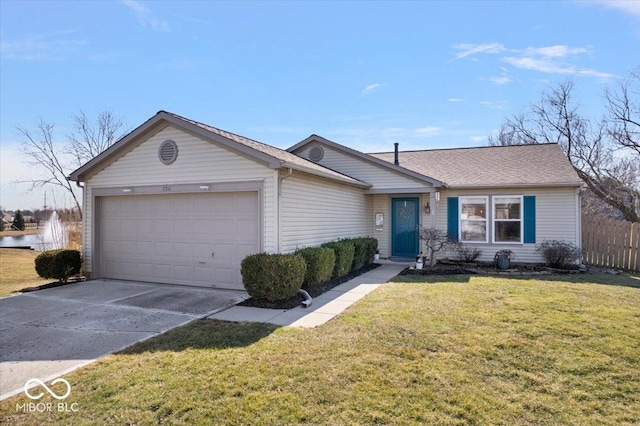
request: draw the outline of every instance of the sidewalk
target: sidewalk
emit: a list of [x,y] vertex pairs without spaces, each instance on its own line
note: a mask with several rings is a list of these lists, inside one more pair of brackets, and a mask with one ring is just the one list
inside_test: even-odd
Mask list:
[[308,309],[300,306],[289,310],[256,308],[252,307],[235,306],[209,316],[209,318],[227,321],[242,322],[259,322],[285,326],[311,328],[325,323],[341,313],[348,307],[405,269],[407,265],[399,263],[385,263],[379,267],[337,286],[332,289],[313,299],[313,303]]

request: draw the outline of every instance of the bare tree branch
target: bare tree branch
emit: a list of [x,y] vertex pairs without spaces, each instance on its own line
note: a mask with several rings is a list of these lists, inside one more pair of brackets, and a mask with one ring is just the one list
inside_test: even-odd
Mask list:
[[78,167],[87,162],[105,150],[119,139],[122,135],[120,130],[123,126],[123,121],[119,118],[114,116],[111,110],[104,110],[98,114],[95,125],[91,123],[85,112],[81,110],[77,115],[73,116],[73,123],[74,129],[68,136],[68,140],[67,151],[75,157]]
[[38,187],[51,186],[62,188],[71,195],[80,214],[82,214],[81,204],[74,191],[74,184],[68,178],[69,172],[87,162],[102,152],[114,143],[120,136],[120,130],[123,126],[122,120],[114,116],[110,110],[105,110],[98,114],[94,125],[83,111],[72,117],[74,129],[67,137],[66,143],[56,141],[54,133],[54,124],[45,122],[41,117],[34,129],[22,128],[17,129],[23,137],[21,151],[28,159],[28,163],[45,171],[46,177],[21,182],[30,183],[32,190]]
[[606,203],[620,211],[626,220],[640,222],[640,122],[640,104],[637,97],[638,92],[631,83],[639,80],[627,79],[616,92],[606,91],[605,98],[609,115],[600,121],[594,121],[580,114],[578,106],[572,98],[574,87],[573,81],[563,82],[549,92],[543,94],[539,103],[531,106],[526,114],[522,114],[506,118],[497,136],[489,138],[489,145],[506,145],[540,143],[557,143],[561,146],[578,175],[595,195]]
[[40,167],[45,169],[48,175],[46,178],[23,181],[31,184],[31,190],[48,185],[52,185],[62,188],[71,195],[79,211],[81,211],[81,205],[73,189],[72,183],[67,178],[68,165],[60,155],[61,151],[60,147],[56,145],[54,138],[54,124],[45,122],[42,118],[40,118],[34,131],[24,128],[17,128],[24,138],[21,149],[22,153],[29,158],[28,163],[36,167]]

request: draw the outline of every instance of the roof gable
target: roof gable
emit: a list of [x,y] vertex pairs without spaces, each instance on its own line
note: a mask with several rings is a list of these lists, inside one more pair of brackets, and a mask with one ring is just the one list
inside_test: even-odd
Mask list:
[[[495,146],[471,148],[411,151],[400,151],[399,156],[400,164],[417,173],[428,173],[446,182],[447,186],[454,188],[538,186],[581,186],[582,182],[561,149],[557,144],[533,144],[531,145]],[[383,161],[392,162],[394,158],[394,152],[370,153],[370,155]]]
[[393,162],[389,162],[334,142],[320,136],[313,134],[297,144],[287,149],[287,151],[295,154],[303,152],[309,145],[317,143],[321,144],[343,153],[359,161],[363,162],[383,168],[393,173],[399,174],[412,179],[417,180],[435,187],[440,187],[444,185],[442,181],[435,179],[424,173],[419,173],[401,166],[397,166]]
[[329,169],[283,150],[239,135],[210,126],[164,111],[159,111],[156,115],[122,138],[106,150],[70,174],[70,179],[79,182],[86,181],[88,177],[94,175],[150,137],[168,126],[173,126],[205,140],[222,146],[241,155],[262,163],[273,169],[284,168],[289,168],[353,185],[368,188],[369,184]]

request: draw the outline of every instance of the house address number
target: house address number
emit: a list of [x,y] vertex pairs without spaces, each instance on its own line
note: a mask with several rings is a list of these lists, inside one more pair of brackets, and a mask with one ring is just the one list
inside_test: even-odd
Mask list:
[[171,186],[163,186],[162,188],[162,192],[170,192],[172,191]]

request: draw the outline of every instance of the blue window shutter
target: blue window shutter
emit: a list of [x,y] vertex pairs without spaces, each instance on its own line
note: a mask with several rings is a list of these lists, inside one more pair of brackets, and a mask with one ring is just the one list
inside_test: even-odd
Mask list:
[[458,197],[447,197],[447,231],[449,238],[455,241],[458,241],[459,229],[458,213],[459,207],[459,201]]
[[524,224],[523,225],[524,230],[523,243],[536,243],[536,203],[535,196],[524,196],[523,199],[524,206],[523,207]]

